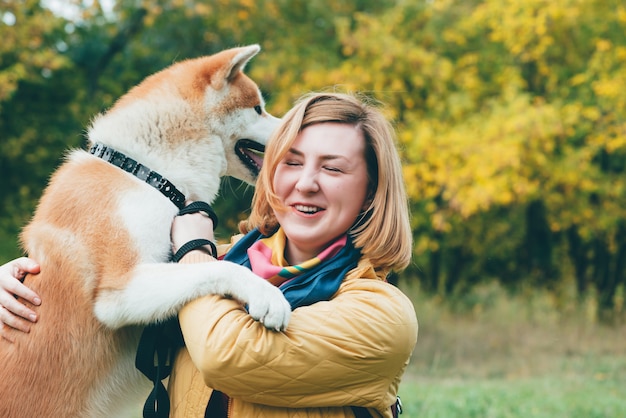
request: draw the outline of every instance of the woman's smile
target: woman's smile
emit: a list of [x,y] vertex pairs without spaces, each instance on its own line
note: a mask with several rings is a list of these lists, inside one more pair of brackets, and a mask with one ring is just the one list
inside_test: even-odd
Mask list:
[[296,204],[291,206],[297,211],[306,215],[313,215],[319,212],[324,210],[325,209],[316,206],[301,204]]

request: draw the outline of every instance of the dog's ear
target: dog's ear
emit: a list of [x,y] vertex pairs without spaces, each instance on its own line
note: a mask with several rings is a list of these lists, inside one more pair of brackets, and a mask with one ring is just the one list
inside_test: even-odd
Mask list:
[[229,82],[242,70],[252,57],[254,57],[260,50],[260,46],[256,44],[244,47],[238,48],[236,49],[240,51],[231,59],[231,65],[226,78]]
[[224,85],[226,83],[232,82],[243,69],[250,59],[256,55],[260,50],[260,45],[255,44],[243,47],[234,48],[224,51],[219,55],[225,54],[225,59],[223,64],[211,78],[211,84],[217,89],[221,89]]

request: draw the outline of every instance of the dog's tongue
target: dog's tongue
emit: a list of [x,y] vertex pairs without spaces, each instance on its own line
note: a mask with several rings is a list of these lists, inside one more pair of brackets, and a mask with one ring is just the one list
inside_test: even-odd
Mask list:
[[257,152],[253,152],[255,151],[248,149],[244,149],[245,153],[250,157],[259,168],[262,167],[263,161],[263,156]]

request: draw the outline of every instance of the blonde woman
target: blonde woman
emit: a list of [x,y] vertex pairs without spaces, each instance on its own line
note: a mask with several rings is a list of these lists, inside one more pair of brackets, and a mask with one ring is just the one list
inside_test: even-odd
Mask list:
[[[394,417],[398,386],[416,342],[418,325],[411,301],[385,279],[390,272],[403,270],[411,259],[412,244],[407,202],[398,154],[395,148],[393,129],[377,109],[351,94],[317,93],[304,96],[286,116],[268,144],[249,219],[239,227],[244,235],[235,237],[232,244],[221,248],[228,260],[244,265],[282,289],[294,312],[286,332],[272,332],[253,320],[239,302],[211,295],[197,300],[182,309],[178,317],[186,344],[176,359],[169,383],[172,417],[293,417]],[[37,296],[17,281],[26,272],[39,267],[32,260],[19,259],[0,267],[0,321],[6,326],[26,330],[34,312],[15,302],[14,293],[33,301]],[[177,216],[172,227],[172,243],[174,251],[193,238],[213,239],[211,219],[198,215]],[[212,259],[202,247],[188,253],[180,262],[191,263]]]

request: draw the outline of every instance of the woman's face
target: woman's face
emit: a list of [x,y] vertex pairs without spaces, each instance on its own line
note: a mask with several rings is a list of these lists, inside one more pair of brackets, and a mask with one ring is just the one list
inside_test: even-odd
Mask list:
[[336,238],[344,234],[354,223],[365,206],[368,193],[367,167],[364,155],[365,141],[362,132],[353,125],[329,122],[311,125],[300,132],[289,151],[277,165],[273,182],[273,188],[287,211],[275,210],[276,217],[287,237],[286,258],[293,266],[314,257]]

